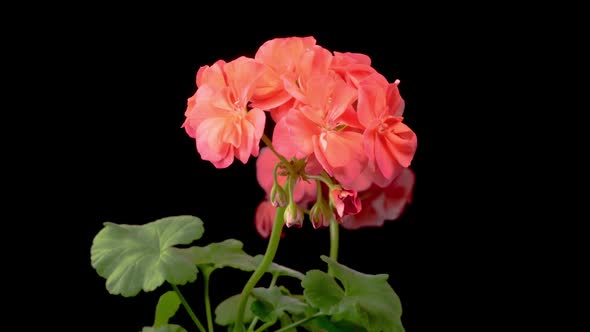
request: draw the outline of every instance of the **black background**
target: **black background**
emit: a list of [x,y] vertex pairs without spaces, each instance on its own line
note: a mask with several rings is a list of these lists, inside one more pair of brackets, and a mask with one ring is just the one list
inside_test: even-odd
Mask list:
[[[40,61],[29,61],[32,77],[41,77],[49,96],[34,96],[39,99],[56,99],[55,109],[41,114],[57,125],[35,137],[36,144],[50,144],[50,148],[38,152],[47,174],[36,197],[59,222],[45,225],[47,231],[57,235],[60,259],[41,260],[45,271],[57,270],[66,272],[47,273],[47,290],[70,303],[67,310],[57,310],[69,320],[82,322],[86,331],[136,331],[152,323],[154,307],[161,290],[128,298],[107,294],[103,280],[90,266],[90,245],[104,222],[142,224],[166,216],[188,214],[199,216],[204,222],[206,232],[199,245],[231,238],[240,239],[249,254],[263,253],[266,243],[254,229],[254,210],[265,194],[256,182],[254,159],[244,166],[238,161],[222,171],[199,158],[194,142],[182,129],[187,98],[195,92],[195,75],[199,67],[222,59],[229,61],[241,55],[253,57],[259,45],[275,37],[314,36],[318,44],[332,51],[364,53],[372,58],[374,68],[391,81],[401,79],[400,91],[406,102],[405,122],[418,134],[418,148],[412,167],[417,176],[413,202],[399,221],[388,222],[383,228],[341,232],[340,262],[365,273],[389,273],[389,281],[399,295],[404,308],[403,321],[407,331],[428,331],[441,326],[460,328],[482,312],[469,299],[475,294],[485,294],[490,289],[472,280],[483,271],[479,259],[466,258],[489,237],[490,223],[472,224],[478,202],[470,188],[485,186],[488,178],[478,173],[472,163],[479,162],[476,149],[466,147],[465,137],[478,130],[473,112],[485,112],[485,105],[476,98],[485,89],[486,62],[476,56],[492,49],[466,37],[465,26],[453,26],[442,16],[425,19],[419,12],[392,11],[385,13],[376,8],[347,17],[311,13],[291,16],[251,13],[233,17],[241,10],[234,8],[231,16],[222,10],[203,8],[177,15],[151,8],[149,12],[85,11],[36,31],[33,41],[44,54]],[[318,257],[329,252],[329,230],[315,230],[307,223],[303,229],[288,229],[274,261],[302,271],[325,267]],[[249,275],[225,269],[213,273],[212,296],[214,306],[225,297],[238,293]],[[200,281],[182,289],[199,314],[203,313]],[[182,310],[175,319],[189,329],[194,327]]]

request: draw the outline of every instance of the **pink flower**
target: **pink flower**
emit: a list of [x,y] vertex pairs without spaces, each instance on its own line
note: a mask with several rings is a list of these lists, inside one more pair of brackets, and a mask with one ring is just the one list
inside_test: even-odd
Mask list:
[[298,108],[293,108],[276,124],[273,135],[273,142],[280,153],[291,155],[300,159],[313,155],[330,176],[334,176],[343,186],[348,187],[364,169],[366,165],[366,157],[363,149],[362,134],[354,128],[347,128],[349,121],[343,120],[357,117],[351,105],[356,99],[356,90],[347,85],[341,78],[335,75],[320,75],[310,78],[302,89],[306,93],[305,98],[306,103]]
[[331,202],[335,209],[338,217],[342,217],[346,215],[353,215],[358,213],[362,210],[361,202],[356,191],[351,190],[339,189],[332,189],[330,193],[330,198]]
[[376,72],[376,71],[371,65],[371,59],[366,55],[358,53],[353,53],[345,52],[347,53],[334,52],[334,57],[331,64],[330,69],[335,71],[337,73],[350,85],[356,88],[359,88],[359,83],[367,77]]
[[[260,150],[260,153],[256,162],[256,173],[257,179],[261,187],[265,190],[267,197],[270,197],[270,193],[274,182],[273,175],[274,167],[279,162],[278,158],[269,148],[265,147]],[[293,198],[295,202],[303,206],[307,205],[311,201],[315,200],[317,194],[316,189],[316,181],[311,181],[307,182],[299,179],[296,183],[293,193]],[[287,177],[279,174],[277,178],[279,185],[284,186],[286,181]]]
[[231,62],[227,63],[219,61],[210,67],[202,67],[197,74],[197,81],[198,89],[195,95],[189,99],[184,126],[188,134],[196,139],[197,149],[202,159],[211,161],[215,167],[220,168],[228,167],[236,157],[243,163],[247,162],[250,155],[257,156],[259,151],[259,142],[263,134],[265,123],[265,115],[263,111],[255,108],[248,111],[247,105],[254,91],[256,81],[264,71],[264,67],[252,59],[241,57]]
[[416,150],[417,144],[417,138],[413,131],[402,122],[403,118],[404,102],[399,93],[398,87],[399,81],[389,84],[381,74],[373,74],[360,82],[358,104],[357,108],[359,121],[366,128],[363,134],[364,146],[370,169],[375,172],[374,181],[381,186],[385,186],[399,174],[402,169],[409,166]]
[[287,38],[278,38],[267,41],[259,48],[255,56],[255,60],[265,65],[265,70],[254,91],[252,106],[260,109],[269,110],[280,106],[292,99],[292,96],[288,94],[284,87],[282,76],[296,71],[301,58],[304,53],[315,46],[316,40],[312,37],[291,37]]
[[410,168],[403,169],[398,177],[394,179],[388,187],[382,188],[375,186],[364,192],[359,194],[366,197],[362,199],[363,210],[355,215],[347,215],[343,217],[341,223],[344,228],[351,229],[357,229],[363,227],[378,227],[383,225],[385,220],[395,220],[399,218],[407,205],[411,202],[415,180],[415,175]]

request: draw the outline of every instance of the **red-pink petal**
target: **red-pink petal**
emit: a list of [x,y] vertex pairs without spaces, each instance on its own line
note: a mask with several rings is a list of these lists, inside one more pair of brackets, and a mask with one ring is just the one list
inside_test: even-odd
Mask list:
[[297,149],[296,157],[300,159],[306,157],[314,151],[312,137],[321,133],[321,128],[302,113],[300,110],[292,109],[285,118],[285,128],[281,127],[278,129],[283,130],[287,129],[292,143],[296,145]]
[[265,200],[260,203],[257,208],[255,214],[255,224],[257,232],[264,238],[268,238],[270,236],[274,222],[274,218],[276,213],[276,209],[269,201]]
[[211,66],[204,66],[200,67],[197,73],[196,78],[196,83],[199,88],[204,85],[208,85],[213,88],[218,88],[226,86],[225,76],[223,70],[226,63],[224,60],[219,60]]
[[398,86],[401,81],[397,80],[388,86],[387,93],[387,103],[389,110],[389,115],[394,116],[402,116],[404,111],[405,103],[399,92]]

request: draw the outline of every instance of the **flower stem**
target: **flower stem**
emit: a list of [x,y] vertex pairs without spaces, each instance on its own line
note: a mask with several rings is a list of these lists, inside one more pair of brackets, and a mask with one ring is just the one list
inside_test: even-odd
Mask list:
[[312,316],[308,317],[307,317],[299,321],[293,323],[287,326],[275,331],[276,332],[285,332],[293,328],[305,323],[314,319],[325,315],[326,314],[321,314],[319,313]]
[[176,285],[172,284],[171,284],[173,289],[177,294],[186,311],[187,311],[189,315],[199,330],[199,331],[203,332],[207,332],[204,327],[196,316],[195,314],[182,294]]
[[212,316],[210,300],[209,293],[209,283],[211,271],[204,271],[203,275],[204,283],[204,291],[206,315],[207,317],[208,332],[213,332],[214,330],[213,320]]
[[236,331],[244,331],[243,321],[246,304],[252,290],[264,274],[274,258],[277,250],[280,239],[284,221],[284,214],[285,208],[279,207],[276,212],[275,218],[271,235],[263,260],[251,276],[242,291],[238,309],[236,321],[235,323]]
[[[330,222],[330,258],[334,260],[335,261],[337,261],[338,256],[339,238],[339,225],[335,218],[333,217]],[[333,270],[329,267],[327,272],[331,275],[333,275]]]
[[271,140],[268,136],[264,135],[263,134],[262,139],[262,140],[279,159],[285,166],[289,171],[292,175],[294,172],[289,162],[284,156],[277,152],[273,145]]

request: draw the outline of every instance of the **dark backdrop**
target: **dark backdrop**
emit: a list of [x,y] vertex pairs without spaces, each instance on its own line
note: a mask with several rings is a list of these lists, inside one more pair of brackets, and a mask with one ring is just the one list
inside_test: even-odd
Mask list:
[[[162,14],[145,16],[139,13],[120,15],[115,11],[103,15],[78,16],[48,33],[39,31],[49,41],[53,75],[67,83],[56,88],[64,99],[57,108],[54,121],[62,121],[54,133],[56,150],[46,156],[48,166],[61,159],[47,183],[67,195],[52,206],[66,220],[50,230],[62,236],[58,244],[64,254],[59,263],[71,274],[61,274],[52,289],[72,303],[64,314],[81,322],[86,327],[73,330],[136,331],[152,323],[154,307],[161,290],[128,298],[107,294],[104,281],[90,266],[90,247],[93,238],[105,222],[141,224],[166,216],[188,214],[199,216],[204,221],[205,233],[199,244],[231,238],[242,240],[249,254],[264,253],[266,241],[259,237],[254,227],[254,211],[265,194],[256,182],[253,158],[246,166],[237,161],[227,169],[215,169],[210,163],[200,160],[194,142],[182,129],[187,98],[195,92],[195,75],[199,67],[223,59],[228,61],[242,55],[252,56],[264,41],[277,37],[314,36],[319,44],[332,51],[365,53],[372,58],[374,67],[391,81],[401,79],[400,90],[406,102],[405,121],[418,135],[418,149],[412,165],[417,180],[412,203],[401,218],[380,228],[341,232],[340,262],[366,273],[388,273],[390,283],[400,296],[404,308],[403,321],[408,331],[428,331],[462,315],[470,306],[459,291],[473,273],[455,258],[469,251],[457,229],[467,210],[458,210],[469,198],[469,192],[458,184],[475,180],[453,158],[465,149],[456,139],[459,130],[458,119],[469,114],[456,101],[459,93],[469,100],[472,81],[458,83],[457,76],[466,72],[462,62],[472,51],[457,52],[456,30],[422,20],[403,20],[403,14],[372,16],[361,14],[356,19],[324,22],[322,17],[299,17],[295,20],[282,17],[257,20],[242,18],[230,25],[205,23],[206,14],[179,18]],[[329,253],[328,229],[315,230],[307,224],[301,229],[287,229],[275,261],[303,271],[324,266],[318,255]],[[241,290],[249,274],[224,269],[214,273],[212,281],[214,303]],[[182,288],[196,310],[202,314],[201,283]],[[182,309],[175,319],[190,329],[192,324]],[[484,236],[471,233],[469,243],[477,242]],[[468,70],[477,72],[479,64],[475,61]],[[214,11],[213,22],[223,21]]]

